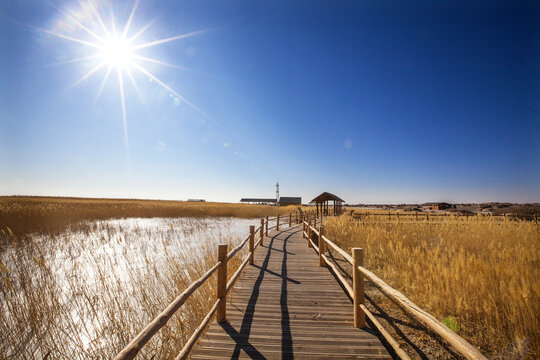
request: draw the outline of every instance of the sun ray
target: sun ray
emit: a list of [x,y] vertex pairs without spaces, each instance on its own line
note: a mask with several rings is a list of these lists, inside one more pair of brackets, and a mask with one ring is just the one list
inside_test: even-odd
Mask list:
[[183,70],[202,74],[207,75],[211,75],[197,70],[186,67],[181,66],[165,62],[155,59],[143,56],[138,55],[134,55],[134,58],[145,61],[161,65],[175,68]]
[[51,63],[37,66],[34,68],[43,68],[59,66],[68,64],[77,63],[89,60],[95,59],[101,57],[101,55],[99,54],[95,54],[87,56],[72,59]]
[[127,34],[137,8],[139,3],[139,0],[135,0],[135,1],[128,19],[128,21],[127,21],[121,36],[123,39],[126,38]]
[[134,41],[141,35],[150,27],[152,26],[154,22],[159,18],[157,16],[138,31],[132,36],[129,38],[128,43],[132,43]]
[[208,120],[228,134],[230,134],[228,130],[202,110],[183,96],[162,81],[139,64],[134,63],[135,67],[144,74],[146,75],[163,87],[165,89],[176,96],[195,110]]
[[113,65],[109,64],[107,71],[101,83],[96,96],[96,102],[100,97],[102,92],[109,77],[113,67]]
[[79,79],[62,92],[64,93],[67,92],[78,85],[89,77],[105,65],[107,63],[104,61],[102,61],[89,71],[86,73]]
[[193,36],[210,30],[208,29],[203,29],[205,30],[200,30],[196,31],[171,37],[153,41],[137,45],[136,45],[132,48],[136,50],[140,49],[158,45],[177,40]]
[[110,13],[112,29],[112,33],[113,37],[117,38],[117,32],[115,19],[113,7],[111,2],[110,10]]
[[122,72],[120,69],[118,72],[118,76],[120,91],[121,104],[122,112],[123,127],[124,133],[124,142],[126,153],[130,152],[129,151],[128,140],[127,123],[127,119],[125,103],[124,85],[123,83]]
[[70,13],[70,12],[62,10],[57,6],[49,1],[47,1],[47,4],[55,9],[61,14],[72,20],[75,24],[85,31],[97,40],[101,42],[102,38],[98,36],[95,32],[91,31],[88,27],[84,26],[81,22],[77,20],[75,16]]
[[131,72],[128,67],[128,69],[126,69],[126,73],[130,79],[132,85],[136,91],[137,94],[141,102],[144,104],[146,103],[134,78]]
[[92,8],[94,16],[95,16],[99,23],[104,33],[107,37],[110,37],[110,33],[102,18],[100,13],[98,12],[96,8]]
[[23,25],[34,29],[40,32],[50,35],[55,36],[62,39],[67,40],[95,48],[99,48],[99,44],[91,42],[77,38],[66,35],[49,30],[44,29],[42,28],[34,27],[30,25],[22,24]]

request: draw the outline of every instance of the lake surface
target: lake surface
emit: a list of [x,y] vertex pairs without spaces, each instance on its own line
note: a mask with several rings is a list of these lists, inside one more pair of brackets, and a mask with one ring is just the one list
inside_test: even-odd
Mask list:
[[[218,244],[225,243],[235,246],[248,236],[250,225],[258,226],[260,219],[216,218],[187,218],[131,218],[89,222],[73,226],[69,231],[57,236],[34,235],[32,241],[22,244],[14,243],[0,254],[0,259],[6,270],[6,281],[2,282],[0,297],[0,344],[5,355],[23,358],[41,358],[53,349],[51,358],[106,358],[119,349],[117,344],[143,327],[193,280],[213,263]],[[112,335],[104,336],[115,329]]]

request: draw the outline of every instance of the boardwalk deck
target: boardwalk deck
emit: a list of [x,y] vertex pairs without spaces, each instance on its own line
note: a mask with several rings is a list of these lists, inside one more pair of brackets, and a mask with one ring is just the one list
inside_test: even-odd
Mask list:
[[318,266],[318,260],[313,249],[307,247],[307,240],[303,239],[301,234],[302,226],[294,226],[273,234],[264,240],[264,246],[257,249],[255,253],[255,264],[246,269],[227,300],[227,322],[221,324],[213,323],[192,352],[191,359],[392,359],[387,351],[373,331],[369,328],[357,329],[353,326],[352,304],[327,268]]

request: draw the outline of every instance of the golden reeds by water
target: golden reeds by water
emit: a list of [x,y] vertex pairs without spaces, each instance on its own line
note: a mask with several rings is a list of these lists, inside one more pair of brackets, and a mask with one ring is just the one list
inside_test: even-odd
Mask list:
[[[217,243],[229,242],[229,249],[237,245],[248,233],[247,223],[239,230],[234,228],[234,220],[207,218],[185,218],[181,219],[162,219],[154,226],[128,225],[128,221],[105,221],[72,227],[70,231],[57,235],[30,235],[22,241],[16,237],[3,234],[7,244],[0,255],[0,353],[7,358],[42,359],[46,357],[57,359],[96,359],[111,358],[119,351],[148,323],[197,278],[217,262]],[[209,280],[183,306],[178,312],[141,352],[140,359],[151,358],[170,359],[174,357],[206,314],[215,296],[214,279]],[[230,266],[235,269],[245,254],[245,250],[232,260]]]
[[503,221],[489,217],[469,218],[449,216],[427,221],[416,221],[412,215],[397,222],[395,217],[389,222],[380,217],[370,216],[354,219],[349,216],[329,218],[326,224],[326,231],[330,239],[334,240],[343,248],[361,247],[365,249],[365,266],[395,288],[403,292],[424,309],[441,319],[450,318],[457,320],[459,334],[478,347],[482,352],[491,357],[502,353],[510,347],[520,347],[525,359],[537,359],[540,355],[540,254],[539,227],[534,222],[518,221]]
[[169,218],[182,217],[222,217],[255,218],[280,214],[288,214],[296,209],[296,206],[281,207],[262,205],[236,204],[228,203],[192,202],[153,200],[77,198],[21,196],[0,196],[0,229],[8,229],[18,236],[37,232],[58,234],[69,227],[82,221],[101,220],[117,218],[134,218],[165,217]]

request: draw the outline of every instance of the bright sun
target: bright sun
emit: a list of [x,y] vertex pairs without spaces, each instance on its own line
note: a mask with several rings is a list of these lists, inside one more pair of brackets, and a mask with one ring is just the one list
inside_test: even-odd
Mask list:
[[115,66],[119,69],[125,69],[131,65],[135,58],[135,53],[133,47],[127,39],[117,37],[115,38],[108,38],[104,39],[100,45],[100,56],[107,64],[111,66]]
[[114,15],[112,4],[101,6],[99,2],[87,4],[80,2],[80,9],[73,9],[59,10],[62,21],[58,28],[70,30],[65,32],[37,28],[38,31],[66,40],[79,47],[83,47],[90,51],[90,55],[61,62],[66,63],[89,62],[95,65],[67,89],[71,89],[81,83],[101,69],[105,69],[104,77],[98,92],[98,98],[112,72],[116,72],[118,80],[126,149],[127,151],[127,122],[124,83],[127,76],[137,92],[140,92],[132,72],[137,72],[161,86],[177,99],[182,101],[197,111],[206,118],[213,122],[205,113],[149,71],[144,64],[149,63],[156,65],[170,66],[182,69],[181,67],[164,62],[151,57],[142,56],[140,50],[146,49],[173,41],[193,36],[207,30],[201,30],[146,42],[140,42],[141,36],[155,21],[152,21],[131,35],[131,26],[140,0],[134,0],[133,6],[123,29],[117,29],[118,20]]

